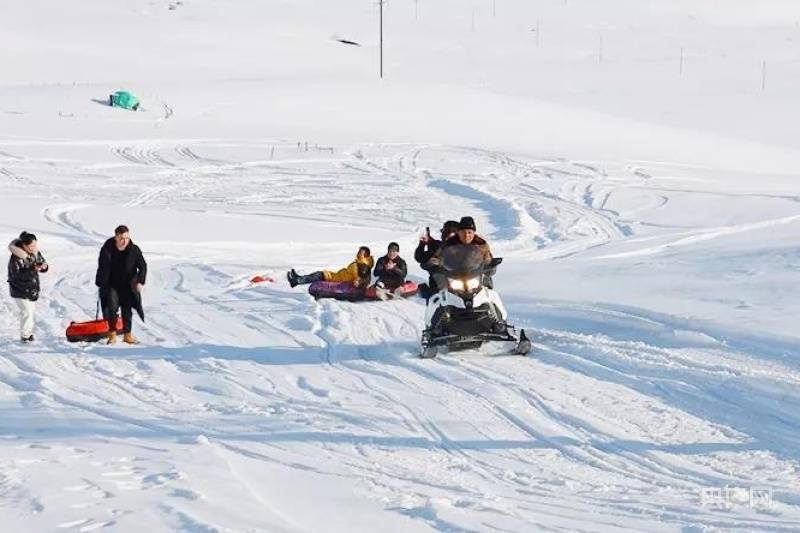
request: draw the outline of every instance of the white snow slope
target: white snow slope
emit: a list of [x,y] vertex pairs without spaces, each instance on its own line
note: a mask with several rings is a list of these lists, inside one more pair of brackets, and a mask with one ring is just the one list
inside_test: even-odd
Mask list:
[[[0,517],[3,531],[608,531],[797,530],[800,526],[800,205],[798,105],[800,101],[800,5],[792,1],[390,0],[385,7],[385,79],[377,80],[377,3],[364,0],[181,0],[6,1],[0,22],[0,244],[27,230],[35,233],[52,269],[43,275],[36,343],[19,344],[15,302],[0,293]],[[495,282],[515,324],[532,332],[536,348],[525,358],[466,352],[424,361],[416,358],[425,305],[421,299],[375,303],[315,302],[302,287],[289,289],[283,272],[343,266],[361,243],[380,251],[393,239],[410,262],[420,230],[469,213],[503,261]],[[94,316],[97,249],[119,223],[129,224],[151,267],[144,297],[148,321],[135,323],[138,347],[66,343],[65,326]],[[134,113],[105,106],[108,93],[124,87],[141,96],[143,109]],[[771,490],[771,501],[749,501],[752,491]],[[250,285],[254,274],[270,274],[277,282]]]

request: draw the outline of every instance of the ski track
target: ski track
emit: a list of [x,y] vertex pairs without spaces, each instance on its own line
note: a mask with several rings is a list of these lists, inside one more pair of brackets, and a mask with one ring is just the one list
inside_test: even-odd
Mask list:
[[[136,323],[142,346],[69,345],[60,340],[68,317],[92,317],[95,290],[85,260],[94,261],[103,234],[81,222],[81,210],[91,205],[56,200],[41,211],[44,221],[59,228],[54,245],[73,254],[44,279],[37,345],[23,347],[0,339],[0,384],[8,416],[2,432],[9,458],[0,462],[0,507],[31,514],[44,529],[88,531],[116,526],[128,528],[142,500],[181,528],[197,530],[238,529],[267,524],[296,529],[299,525],[273,505],[263,518],[231,517],[215,499],[212,475],[232,478],[251,508],[268,505],[250,479],[266,466],[354,482],[381,508],[409,517],[423,529],[520,531],[548,529],[560,521],[575,531],[701,528],[792,531],[800,518],[800,484],[788,473],[800,470],[798,366],[748,350],[749,341],[729,331],[724,343],[703,330],[662,322],[643,313],[574,307],[565,309],[576,322],[588,316],[616,332],[621,322],[633,333],[643,324],[707,341],[666,342],[659,336],[624,338],[563,328],[539,328],[529,358],[452,354],[427,362],[415,358],[424,309],[420,300],[362,303],[320,301],[282,286],[250,288],[240,283],[249,273],[239,266],[166,258],[151,262],[147,324]],[[482,210],[499,226],[515,226],[490,236],[509,254],[544,260],[564,258],[631,237],[630,221],[608,207],[618,189],[636,188],[652,177],[642,166],[605,168],[597,163],[525,158],[468,147],[365,145],[343,150],[347,157],[330,161],[279,143],[275,161],[263,162],[263,147],[233,146],[230,158],[201,157],[190,142],[108,147],[106,153],[138,170],[136,192],[124,206],[227,204],[279,211],[289,203],[296,218],[362,224],[379,214],[383,226],[409,232],[440,218],[441,199]],[[721,511],[699,505],[702,487],[773,486],[776,506],[769,512]],[[669,244],[642,245],[621,255],[649,255],[723,235],[794,222],[795,216],[686,234],[675,232]],[[34,494],[25,483],[48,473],[60,502],[51,506],[52,494]],[[543,310],[511,305],[525,328],[534,327]],[[14,307],[4,294],[1,326],[15,332]],[[656,211],[670,201],[669,193],[644,198],[641,211]],[[210,470],[195,450],[210,447],[218,464]],[[229,186],[249,180],[254,190],[231,198]],[[389,180],[401,203],[379,199]],[[34,163],[0,151],[9,167]],[[183,160],[177,164],[160,155],[169,149]],[[69,478],[73,465],[81,465],[81,479]],[[743,457],[758,461],[759,467],[742,467]],[[0,176],[16,180],[14,172],[3,167]],[[33,417],[33,424],[14,424],[22,416]],[[276,193],[252,192],[267,185]]]

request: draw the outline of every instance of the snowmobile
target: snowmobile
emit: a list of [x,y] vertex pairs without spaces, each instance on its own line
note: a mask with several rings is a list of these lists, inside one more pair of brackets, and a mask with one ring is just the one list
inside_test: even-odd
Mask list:
[[494,258],[491,263],[485,265],[482,253],[473,245],[452,245],[444,248],[442,255],[442,265],[435,268],[434,273],[441,281],[439,286],[444,287],[429,299],[426,311],[425,326],[422,336],[422,358],[431,358],[444,351],[455,351],[480,348],[485,342],[498,341],[514,343],[512,354],[525,355],[531,350],[531,343],[523,329],[517,338],[515,328],[507,323],[507,312],[498,294],[492,289],[490,276],[501,262],[503,258]]

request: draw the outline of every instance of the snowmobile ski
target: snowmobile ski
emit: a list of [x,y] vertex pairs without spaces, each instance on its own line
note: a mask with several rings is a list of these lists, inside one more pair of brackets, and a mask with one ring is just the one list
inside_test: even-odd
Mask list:
[[518,355],[524,356],[528,354],[532,348],[532,344],[529,338],[528,338],[524,329],[520,329],[520,337],[517,345],[515,349],[514,348],[514,353]]

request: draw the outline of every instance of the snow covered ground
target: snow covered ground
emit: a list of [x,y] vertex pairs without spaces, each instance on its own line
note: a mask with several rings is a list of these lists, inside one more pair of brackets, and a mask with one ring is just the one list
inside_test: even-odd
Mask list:
[[[375,2],[158,0],[57,2],[30,0],[2,7],[0,39],[0,243],[26,230],[36,233],[52,270],[44,275],[36,344],[19,345],[15,305],[4,290],[0,295],[0,516],[8,531],[609,531],[796,530],[800,521],[800,249],[800,137],[793,112],[800,102],[800,7],[793,2],[590,0],[391,0],[386,8],[386,79],[377,80]],[[515,324],[533,333],[535,350],[526,358],[469,353],[417,360],[425,303],[419,299],[378,303],[319,302],[284,282],[285,270],[343,266],[361,243],[379,251],[395,239],[409,262],[420,231],[471,214],[504,260],[495,281]],[[68,345],[63,328],[95,314],[94,270],[99,247],[120,222],[129,225],[151,268],[144,299],[148,322],[134,324],[141,346]],[[128,88],[143,97],[143,111],[132,113],[104,106],[108,93]],[[267,273],[278,281],[251,286],[250,276]],[[772,502],[749,500],[764,489]]]

